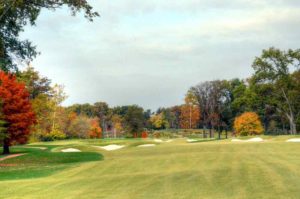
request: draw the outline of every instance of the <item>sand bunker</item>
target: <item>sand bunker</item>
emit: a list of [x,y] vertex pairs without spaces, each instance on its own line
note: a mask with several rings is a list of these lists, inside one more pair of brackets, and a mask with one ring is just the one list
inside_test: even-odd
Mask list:
[[166,141],[159,139],[155,139],[152,141],[159,143],[163,143],[164,142],[168,143],[174,141],[172,140],[166,140]]
[[185,141],[190,142],[197,142],[197,140],[195,139],[188,139]]
[[82,152],[78,149],[72,148],[69,148],[61,150],[63,152]]
[[233,142],[263,142],[264,140],[262,138],[258,137],[254,138],[251,138],[247,140],[235,139],[230,140]]
[[153,147],[157,145],[154,144],[145,144],[141,145],[136,146],[138,147]]
[[102,146],[104,147],[99,147],[99,148],[109,151],[117,150],[122,148],[126,146],[122,145],[119,145],[113,144],[112,145]]
[[243,140],[237,139],[233,139],[230,141],[235,142],[243,142]]
[[300,138],[292,138],[287,140],[285,141],[287,142],[300,142]]

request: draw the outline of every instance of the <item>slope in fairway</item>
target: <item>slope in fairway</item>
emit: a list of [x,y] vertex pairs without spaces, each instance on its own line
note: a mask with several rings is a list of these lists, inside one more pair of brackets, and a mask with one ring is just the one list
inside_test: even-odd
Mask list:
[[49,176],[31,179],[15,180],[0,180],[0,198],[112,198],[116,199],[149,198],[234,198],[299,198],[300,194],[299,186],[300,182],[300,143],[286,143],[282,141],[261,143],[231,143],[227,141],[217,141],[194,143],[187,143],[183,140],[175,140],[174,142],[143,148],[133,146],[114,151],[106,151],[92,148],[104,155],[104,160],[79,164],[75,167],[68,168]]

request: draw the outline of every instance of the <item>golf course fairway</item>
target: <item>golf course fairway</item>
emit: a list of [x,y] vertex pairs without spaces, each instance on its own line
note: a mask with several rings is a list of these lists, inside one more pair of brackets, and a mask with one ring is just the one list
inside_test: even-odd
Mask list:
[[[281,139],[270,139],[262,143],[234,143],[229,140],[192,143],[187,143],[185,139],[176,139],[171,142],[155,143],[151,141],[134,140],[90,141],[73,140],[49,143],[38,143],[38,147],[48,147],[48,149],[34,148],[35,145],[19,146],[28,147],[25,155],[9,159],[1,163],[16,164],[10,167],[0,166],[0,175],[7,176],[0,180],[0,198],[51,198],[55,199],[64,198],[81,198],[132,199],[136,198],[163,199],[184,198],[188,199],[209,198],[213,199],[222,198],[251,198],[255,199],[262,198],[300,198],[300,143],[288,143]],[[25,176],[19,179],[14,174],[22,166],[22,173],[36,172],[38,165],[25,160],[31,157],[29,153],[63,154],[64,158],[72,153],[61,153],[61,148],[75,148],[81,151],[73,154],[78,154],[82,153],[87,155],[73,155],[73,159],[78,156],[82,161],[56,161],[44,164],[39,168],[46,170],[53,167],[53,171],[47,173]],[[116,150],[108,151],[96,146],[102,146],[112,144],[124,145],[124,147]],[[147,144],[152,147],[136,147],[142,144]],[[18,146],[12,150],[18,150]],[[48,159],[53,158],[49,154]]]

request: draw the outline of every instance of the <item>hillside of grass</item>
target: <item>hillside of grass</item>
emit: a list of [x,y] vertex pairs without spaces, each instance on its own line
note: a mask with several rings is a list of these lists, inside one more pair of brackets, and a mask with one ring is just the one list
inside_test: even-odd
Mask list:
[[[29,146],[47,147],[47,150],[25,149],[25,146],[13,148],[13,152],[25,152],[29,154],[7,161],[11,163],[24,164],[24,173],[30,174],[38,171],[33,171],[31,165],[35,161],[42,165],[40,172],[47,171],[47,167],[59,169],[49,174],[20,178],[15,176],[22,175],[14,172],[9,173],[8,170],[17,168],[1,168],[1,175],[0,184],[1,189],[0,198],[96,198],[119,199],[146,198],[186,198],[190,199],[207,198],[239,198],[283,198],[299,198],[300,192],[299,186],[300,182],[300,143],[289,143],[285,142],[290,136],[282,136],[280,137],[268,137],[266,141],[261,143],[234,143],[229,140],[189,143],[184,139],[175,139],[169,143],[157,143],[152,147],[135,147],[141,143],[156,143],[152,140],[83,140],[74,140],[32,145]],[[107,145],[113,143],[125,144],[124,148],[113,151],[106,151],[93,146]],[[84,152],[71,154],[54,152],[55,147],[65,148],[69,147],[80,148]],[[95,154],[99,155],[97,159]]]

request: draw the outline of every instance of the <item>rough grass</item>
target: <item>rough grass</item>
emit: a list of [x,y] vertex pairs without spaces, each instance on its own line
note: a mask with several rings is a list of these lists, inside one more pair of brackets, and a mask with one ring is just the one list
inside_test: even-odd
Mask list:
[[[284,143],[289,137],[284,136],[280,138],[270,138],[268,142],[260,143],[233,143],[228,140],[193,143],[186,143],[185,139],[174,140],[170,143],[163,143],[157,146],[148,148],[127,147],[116,151],[101,151],[105,158],[104,160],[77,164],[48,176],[27,180],[0,180],[0,198],[98,198],[117,199],[150,198],[185,198],[189,199],[208,198],[239,198],[299,198],[300,194],[299,184],[300,180],[300,143]],[[78,146],[91,150],[92,143],[77,141]],[[76,146],[73,140],[62,144]]]
[[[14,166],[2,166],[0,169],[0,180],[16,179],[31,178],[41,177],[49,175],[59,171],[66,168],[74,166],[78,163],[84,162],[95,161],[103,159],[103,157],[101,154],[93,152],[69,153],[56,152],[52,152],[51,149],[56,148],[56,146],[47,146],[47,149],[43,150],[38,148],[20,147],[12,147],[12,153],[23,153],[24,155],[2,161],[1,162],[2,165],[16,165]],[[46,147],[44,146],[38,146],[41,147]]]

